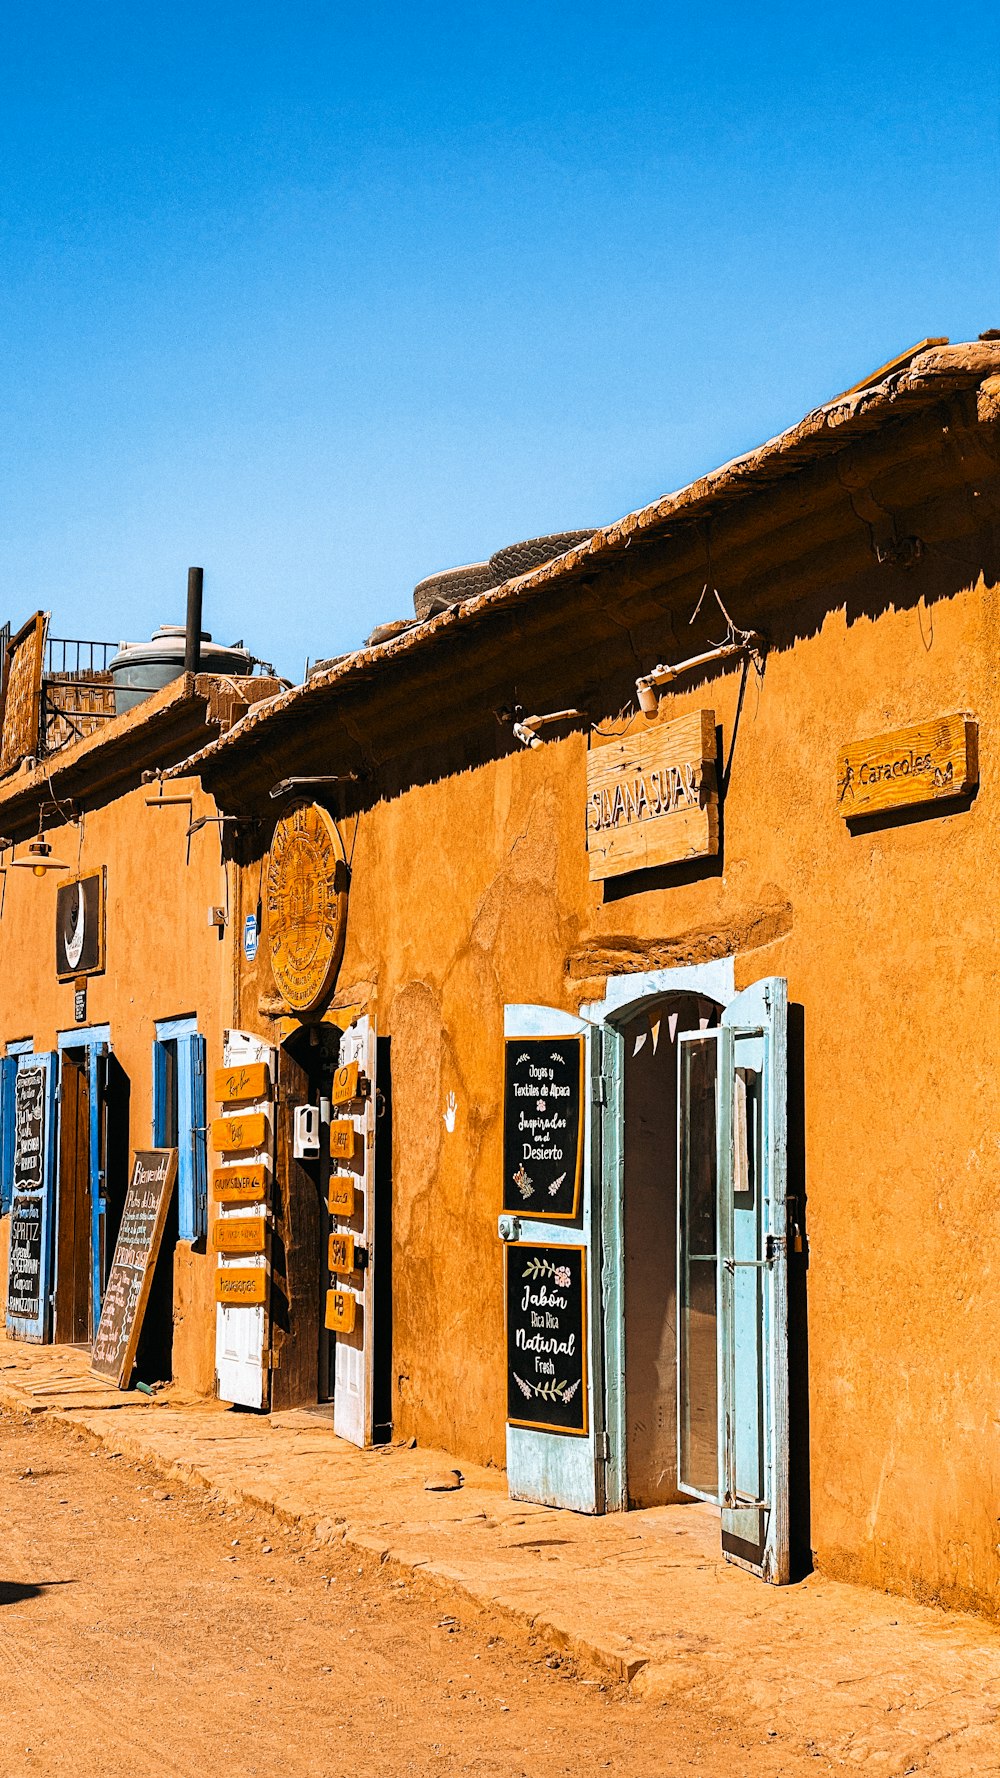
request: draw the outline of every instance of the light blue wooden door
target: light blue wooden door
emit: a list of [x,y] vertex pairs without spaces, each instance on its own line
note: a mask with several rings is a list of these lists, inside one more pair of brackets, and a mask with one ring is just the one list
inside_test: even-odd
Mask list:
[[57,1055],[20,1055],[15,1083],[13,1176],[6,1326],[13,1337],[42,1344],[50,1339],[54,1213]]
[[719,1146],[721,1163],[719,1184],[720,1418],[720,1492],[724,1555],[772,1582],[786,1582],[790,1573],[789,1508],[787,1260],[787,983],[781,978],[761,980],[735,997],[723,1011],[720,1034]]
[[[547,1216],[544,1208],[567,1189],[556,1177],[536,1197],[528,1179],[523,1209],[505,1210],[498,1227],[504,1246],[506,1299],[539,1286],[538,1319],[554,1337],[551,1362],[543,1351],[526,1353],[514,1363],[513,1398],[509,1391],[506,1447],[509,1489],[511,1497],[595,1514],[605,1509],[605,1435],[600,1190],[600,1114],[604,1099],[602,1027],[550,1008],[530,1004],[505,1007],[505,1040],[565,1039],[564,1060],[574,1056],[573,1040],[582,1046],[579,1192],[569,1215]],[[557,1306],[550,1315],[540,1291],[547,1286],[558,1297],[565,1279],[569,1290],[580,1290],[584,1314],[580,1346],[560,1355],[571,1317],[579,1329],[575,1300],[570,1314]],[[542,1421],[549,1415],[567,1425],[518,1424],[511,1421]],[[567,1407],[562,1407],[546,1390],[562,1391]],[[536,1391],[541,1402],[519,1392]],[[545,1154],[544,1137],[534,1152]],[[529,1154],[524,1169],[535,1166]]]

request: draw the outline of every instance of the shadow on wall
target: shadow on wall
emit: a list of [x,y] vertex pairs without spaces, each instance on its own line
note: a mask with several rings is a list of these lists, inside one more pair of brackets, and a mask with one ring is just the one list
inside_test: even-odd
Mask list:
[[805,1138],[805,1085],[804,1006],[790,1002],[788,1009],[787,1166],[788,1216],[789,1458],[791,1578],[801,1579],[812,1570],[810,1466],[808,1328],[808,1243]]

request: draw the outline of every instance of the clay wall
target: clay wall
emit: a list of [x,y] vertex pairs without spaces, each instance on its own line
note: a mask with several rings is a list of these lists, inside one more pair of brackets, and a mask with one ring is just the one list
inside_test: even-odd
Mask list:
[[[996,1129],[993,865],[1000,836],[996,762],[1000,740],[1000,693],[994,667],[998,593],[957,566],[925,579],[928,597],[878,571],[770,621],[772,645],[762,682],[729,669],[662,698],[659,719],[713,707],[729,772],[718,865],[656,869],[603,885],[589,882],[584,839],[587,735],[578,733],[413,785],[343,824],[353,868],[347,944],[335,1002],[372,1011],[392,1044],[394,1124],[394,1364],[396,1432],[480,1461],[504,1464],[500,1086],[504,1003],[534,1001],[571,1010],[602,995],[608,974],[734,955],[737,989],[765,975],[784,974],[803,1017],[808,1319],[795,1325],[793,1368],[808,1362],[812,1548],[826,1572],[979,1610],[996,1611],[998,1461],[994,1406],[1000,1391],[1000,1245],[993,1208],[1000,1184]],[[978,720],[982,786],[969,807],[887,818],[869,831],[851,833],[837,808],[837,751],[845,742],[964,709]],[[275,1031],[259,1010],[268,993],[266,935],[257,965],[242,981],[242,1020]],[[244,873],[243,904],[257,905],[259,863]]]
[[[112,1049],[130,1084],[129,1148],[149,1146],[152,1138],[152,1048],[157,1020],[196,1014],[212,1060],[221,1056],[222,1027],[231,1008],[231,928],[221,932],[208,926],[209,905],[227,903],[226,872],[220,861],[219,828],[209,824],[192,836],[188,863],[186,829],[191,821],[216,809],[196,779],[173,782],[168,794],[192,800],[150,809],[156,787],[140,788],[84,813],[82,825],[53,826],[47,831],[55,854],[72,868],[37,879],[28,871],[6,869],[0,918],[0,1045],[31,1037],[36,1051],[56,1050],[59,1033],[74,1030],[74,983],[58,981],[55,968],[56,888],[61,877],[107,867],[106,971],[87,978],[87,1026],[110,1024]],[[183,1387],[210,1394],[214,1385],[214,1257],[180,1241],[174,1255],[173,1377]]]

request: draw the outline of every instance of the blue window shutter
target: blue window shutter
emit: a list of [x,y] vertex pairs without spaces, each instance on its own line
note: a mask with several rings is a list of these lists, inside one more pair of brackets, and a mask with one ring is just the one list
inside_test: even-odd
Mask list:
[[168,1058],[166,1044],[154,1040],[153,1049],[153,1093],[152,1138],[154,1147],[166,1146],[168,1122]]
[[0,1061],[0,1215],[8,1214],[11,1206],[12,1192],[15,1124],[15,1086],[18,1064],[17,1056],[5,1056]]
[[207,1234],[207,1206],[205,1040],[198,1032],[177,1038],[178,1078],[178,1192],[179,1221],[178,1234],[181,1240],[195,1241]]

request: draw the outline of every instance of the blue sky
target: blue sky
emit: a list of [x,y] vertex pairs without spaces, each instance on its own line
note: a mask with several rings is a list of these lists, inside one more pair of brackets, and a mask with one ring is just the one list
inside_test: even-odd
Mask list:
[[925,334],[967,338],[1000,323],[1000,10],[994,4],[789,6],[395,5],[66,5],[5,8],[0,35],[0,619],[49,608],[56,635],[142,638],[160,621],[182,621],[188,563],[206,567],[206,625],[225,642],[239,636],[295,679],[306,661],[355,645],[376,622],[407,614],[418,578],[539,532],[605,523],[767,437]]

